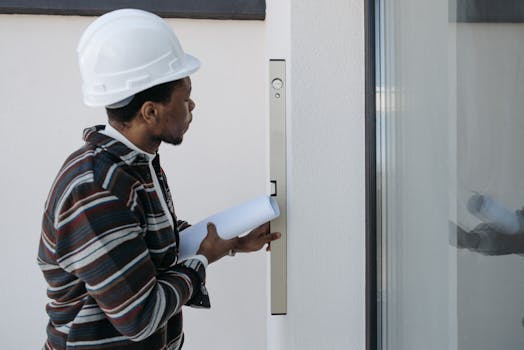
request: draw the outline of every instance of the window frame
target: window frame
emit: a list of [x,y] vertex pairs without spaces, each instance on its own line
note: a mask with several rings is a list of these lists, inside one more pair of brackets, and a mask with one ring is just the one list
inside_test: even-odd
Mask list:
[[524,3],[520,0],[499,0],[495,1],[489,0],[449,0],[449,17],[451,22],[493,23],[520,23],[524,22]]
[[381,277],[378,267],[379,248],[377,237],[377,154],[376,145],[377,141],[376,112],[376,90],[377,86],[376,75],[376,0],[366,0],[364,4],[365,36],[365,150],[365,204],[366,226],[366,273],[365,332],[366,350],[378,350],[378,324],[379,320],[378,315],[378,281]]
[[116,9],[125,8],[136,8],[152,12],[162,17],[177,18],[208,19],[260,20],[265,20],[266,4],[265,0],[179,0],[175,1],[159,0],[142,1],[138,0],[90,0],[67,1],[59,0],[9,0],[0,2],[0,14],[29,14],[52,15],[66,15],[97,16]]

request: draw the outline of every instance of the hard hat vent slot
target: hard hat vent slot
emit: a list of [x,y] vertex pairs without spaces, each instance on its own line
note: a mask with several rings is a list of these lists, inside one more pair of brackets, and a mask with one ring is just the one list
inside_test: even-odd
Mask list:
[[105,84],[95,84],[97,85],[93,85],[92,89],[94,93],[103,93],[107,91]]
[[138,88],[143,86],[152,81],[150,80],[152,80],[150,75],[142,75],[144,76],[136,77],[127,81],[126,87],[129,89]]

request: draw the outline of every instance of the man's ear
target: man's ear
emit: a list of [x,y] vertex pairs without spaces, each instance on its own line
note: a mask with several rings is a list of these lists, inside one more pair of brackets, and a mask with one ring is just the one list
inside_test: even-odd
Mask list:
[[150,125],[154,125],[158,122],[158,118],[159,114],[158,107],[155,103],[150,101],[146,101],[142,106],[140,110],[140,113],[145,123]]

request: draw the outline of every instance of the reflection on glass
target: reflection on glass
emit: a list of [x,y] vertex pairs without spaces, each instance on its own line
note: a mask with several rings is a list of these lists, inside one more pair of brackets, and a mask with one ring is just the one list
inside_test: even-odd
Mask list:
[[512,212],[504,207],[494,199],[488,196],[475,193],[468,201],[467,205],[468,211],[482,221],[482,222],[469,231],[459,226],[451,225],[450,230],[451,236],[451,243],[455,245],[459,248],[466,248],[473,252],[480,253],[486,255],[496,255],[519,254],[524,253],[524,213],[521,209]]

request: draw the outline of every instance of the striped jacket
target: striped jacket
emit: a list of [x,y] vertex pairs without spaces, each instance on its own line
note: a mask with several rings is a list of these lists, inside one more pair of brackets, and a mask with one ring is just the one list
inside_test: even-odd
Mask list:
[[[189,259],[182,263],[178,262],[178,228],[173,229],[163,209],[153,183],[147,158],[142,154],[99,132],[103,125],[84,130],[85,145],[67,159],[53,184],[45,206],[38,256],[38,262],[48,284],[48,296],[51,300],[46,307],[50,320],[47,329],[48,337],[43,349],[148,349],[179,349],[183,341],[181,308],[184,304],[200,307],[210,307],[205,284],[205,267],[198,259]],[[176,219],[168,186],[157,156],[152,162],[174,221],[179,227],[182,222]]]

